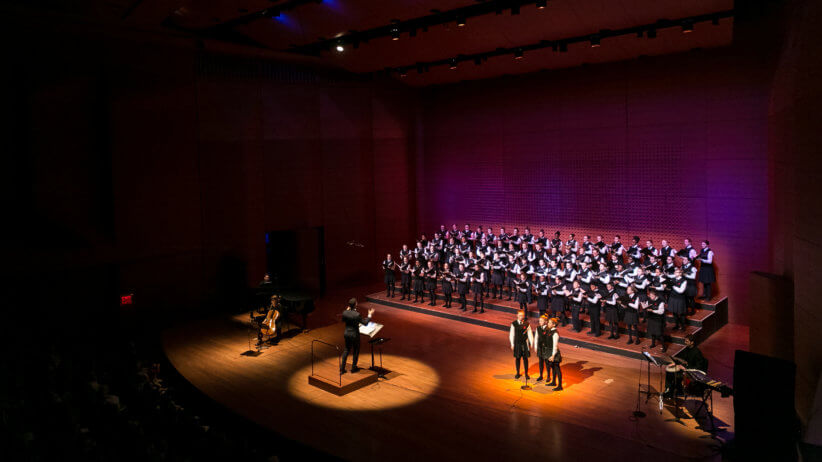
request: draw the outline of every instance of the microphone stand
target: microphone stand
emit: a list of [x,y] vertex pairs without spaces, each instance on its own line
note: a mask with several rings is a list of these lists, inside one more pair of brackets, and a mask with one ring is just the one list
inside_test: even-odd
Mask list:
[[252,349],[251,340],[253,336],[254,328],[254,310],[252,309],[250,316],[247,333],[248,346],[248,350],[240,355],[254,357],[258,356],[262,354],[262,345],[258,345],[256,350]]
[[521,389],[524,390],[532,390],[532,388],[529,384],[528,386],[528,379],[529,375],[527,369],[525,372],[525,384],[521,386]]
[[[636,410],[633,412],[633,416],[638,419],[646,417],[646,413],[640,410],[641,393],[642,381],[642,368],[644,357],[641,357],[640,359],[637,392]],[[645,347],[643,345],[642,349],[643,353],[645,351]]]

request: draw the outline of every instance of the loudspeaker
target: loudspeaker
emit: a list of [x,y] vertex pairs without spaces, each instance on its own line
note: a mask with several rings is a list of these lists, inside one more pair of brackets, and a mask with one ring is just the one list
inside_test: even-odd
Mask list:
[[795,379],[796,367],[794,363],[785,360],[740,350],[735,351],[734,375],[734,444],[736,451],[737,460],[756,460],[789,461],[797,460],[796,444],[799,438],[799,423],[795,409]]

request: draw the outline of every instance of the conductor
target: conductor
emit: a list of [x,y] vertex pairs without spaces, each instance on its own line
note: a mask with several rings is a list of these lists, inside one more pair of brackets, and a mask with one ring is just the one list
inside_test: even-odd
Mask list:
[[342,320],[345,325],[344,336],[345,346],[340,367],[340,374],[346,373],[346,363],[349,353],[352,352],[352,365],[351,372],[355,373],[360,370],[357,366],[360,347],[360,335],[359,328],[360,324],[368,324],[374,311],[374,308],[368,310],[368,317],[363,319],[357,309],[357,302],[356,298],[351,298],[342,314]]

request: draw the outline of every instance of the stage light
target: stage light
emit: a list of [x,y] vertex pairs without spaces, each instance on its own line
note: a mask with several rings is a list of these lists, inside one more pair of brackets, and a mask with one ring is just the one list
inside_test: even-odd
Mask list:
[[547,0],[540,0],[542,1],[537,1],[536,4],[537,9],[545,9],[547,5]]
[[336,47],[336,51],[339,52],[343,52],[344,50],[344,46],[341,44],[337,44]]
[[399,40],[400,36],[400,33],[399,26],[396,21],[392,21],[391,29],[390,30],[390,34],[392,38],[393,41]]
[[514,59],[518,60],[523,58],[523,50],[520,48],[519,48],[515,50],[514,55]]
[[690,21],[683,21],[682,24],[682,33],[685,34],[693,32],[693,23]]
[[461,16],[457,16],[456,23],[457,27],[461,27],[465,26],[466,22],[465,18]]
[[596,34],[590,36],[590,44],[591,48],[595,48],[600,47],[600,36]]
[[520,7],[519,5],[515,5],[511,7],[511,14],[514,15],[519,15],[520,13]]
[[657,37],[657,33],[655,28],[650,28],[647,33],[647,37],[650,39],[653,39]]
[[449,69],[453,70],[457,69],[457,59],[455,58],[450,58],[449,61]]

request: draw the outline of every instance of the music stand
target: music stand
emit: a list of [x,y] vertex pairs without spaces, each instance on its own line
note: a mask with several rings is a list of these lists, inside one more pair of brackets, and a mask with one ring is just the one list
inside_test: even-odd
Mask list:
[[262,354],[263,345],[262,343],[256,344],[256,350],[252,348],[252,338],[255,331],[259,332],[259,327],[256,326],[254,315],[255,310],[251,310],[247,333],[248,343],[249,349],[240,355],[254,357],[258,356]]
[[[651,364],[659,367],[660,365],[652,355],[643,349],[640,359],[639,375],[638,380],[636,409],[633,413],[634,417],[639,418],[643,418],[646,416],[645,412],[640,410],[640,402],[642,393],[646,394],[646,399],[645,403],[647,404],[651,396],[656,395],[661,398],[661,393],[651,391],[650,384],[650,374]],[[647,363],[647,381],[645,390],[642,389],[642,379],[643,365]],[[660,405],[660,414],[662,411]]]
[[[387,379],[385,374],[391,372],[383,367],[382,352],[382,345],[391,340],[390,338],[379,337],[368,340],[371,347],[371,360],[372,364],[369,369],[378,373],[378,378]],[[379,350],[380,363],[379,367],[375,365],[374,349],[374,345],[377,345]]]

